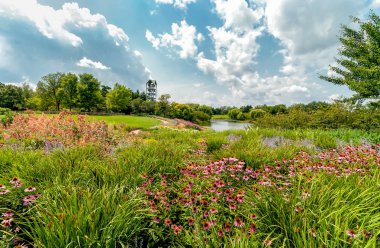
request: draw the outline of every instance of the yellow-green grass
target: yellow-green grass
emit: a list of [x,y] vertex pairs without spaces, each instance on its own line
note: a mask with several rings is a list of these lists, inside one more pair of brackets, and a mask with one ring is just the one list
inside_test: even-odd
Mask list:
[[[128,127],[132,128],[141,129],[139,128],[144,129],[150,128],[158,125],[162,122],[156,118],[140,116],[128,115],[116,115],[104,116],[98,115],[100,116],[87,116],[91,119],[89,120],[100,121],[104,121],[108,124],[116,125],[123,124]],[[58,114],[47,114],[47,116],[55,116]]]
[[125,115],[118,115],[114,116],[89,116],[89,118],[95,120],[100,121],[104,121],[109,124],[124,124],[129,127],[136,128],[149,128],[160,124],[162,122],[159,120],[154,118],[148,117],[137,116]]
[[230,119],[228,115],[214,115],[213,114],[212,119],[217,119],[215,120],[221,119],[222,120],[226,119]]

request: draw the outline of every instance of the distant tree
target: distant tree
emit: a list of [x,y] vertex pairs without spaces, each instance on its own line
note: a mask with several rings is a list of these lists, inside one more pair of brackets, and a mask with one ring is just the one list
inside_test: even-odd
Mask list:
[[165,95],[161,95],[156,103],[155,111],[156,115],[168,116],[170,113],[170,107],[169,100],[171,96],[168,94],[163,94]]
[[69,73],[65,75],[64,75],[62,79],[63,100],[63,104],[68,107],[71,112],[72,109],[76,104],[78,93],[78,78],[75,74]]
[[101,85],[101,94],[103,98],[106,98],[106,96],[112,88],[109,86],[105,85]]
[[241,112],[244,113],[249,113],[252,108],[252,106],[251,105],[248,105],[240,107]]
[[154,101],[146,100],[142,102],[141,107],[140,107],[142,112],[145,113],[150,114],[154,114],[155,108],[155,103]]
[[111,91],[107,94],[106,101],[107,109],[114,111],[120,112],[122,111],[126,112],[131,102],[132,98],[132,93],[130,89],[129,89],[123,85],[116,83]]
[[262,117],[267,113],[264,110],[260,109],[252,109],[250,112],[250,119],[255,120],[261,117]]
[[335,73],[335,75],[329,76],[320,76],[320,78],[332,83],[339,85],[345,85],[357,93],[353,99],[361,101],[364,99],[379,99],[380,95],[380,75],[379,71],[380,65],[380,17],[371,12],[367,21],[362,21],[358,18],[352,18],[353,23],[357,24],[358,29],[352,28],[345,25],[342,26],[342,32],[340,36],[340,41],[342,45],[339,51],[340,58],[336,59],[338,66],[330,66],[330,70]]
[[78,106],[88,111],[90,111],[94,108],[98,108],[98,103],[99,105],[102,101],[102,97],[100,87],[100,83],[94,76],[90,74],[85,73],[79,75],[79,80],[77,88],[78,92]]
[[25,101],[22,88],[14,85],[8,84],[4,84],[0,83],[0,107],[3,108],[8,108],[13,110],[17,110],[25,108]]
[[228,115],[230,118],[231,119],[237,120],[237,118],[239,114],[240,113],[241,113],[240,109],[236,108],[232,109],[228,112]]
[[59,111],[61,106],[61,105],[64,95],[62,87],[62,81],[64,74],[62,73],[56,72],[58,73],[53,73],[43,76],[37,85],[37,93],[46,106],[53,104],[55,108],[55,110]]
[[133,99],[130,103],[132,113],[137,114],[142,112],[142,108],[143,100],[139,98],[135,98],[137,99]]

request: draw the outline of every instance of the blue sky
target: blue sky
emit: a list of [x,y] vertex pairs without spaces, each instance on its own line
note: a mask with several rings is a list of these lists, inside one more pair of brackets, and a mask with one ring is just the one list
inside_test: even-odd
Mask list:
[[370,9],[379,12],[380,0],[182,0],[81,0],[70,2],[62,0],[0,0],[0,82],[36,84],[43,75],[53,72],[93,73],[103,83],[111,86],[118,81],[133,89],[143,90],[146,81],[150,78],[158,80],[159,94],[170,94],[174,101],[203,103],[215,106],[227,105],[290,104],[317,100],[328,101],[339,96],[348,96],[353,93],[343,86],[336,86],[318,79],[318,74],[330,73],[327,66],[333,63],[339,47],[338,36],[341,24],[350,24],[349,16],[366,17]]

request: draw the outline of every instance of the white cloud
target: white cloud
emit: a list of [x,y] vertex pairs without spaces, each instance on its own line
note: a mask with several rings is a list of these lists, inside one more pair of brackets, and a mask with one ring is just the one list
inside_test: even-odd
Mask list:
[[323,68],[327,69],[328,64],[333,62],[333,59],[336,54],[339,43],[337,35],[339,34],[341,24],[345,23],[349,23],[349,16],[358,14],[359,10],[363,9],[365,5],[364,1],[350,0],[323,0],[315,1],[293,0],[267,0],[265,11],[267,26],[267,30],[275,37],[280,40],[285,49],[284,53],[285,59],[285,63],[282,70],[284,73],[293,72],[303,73],[313,71],[317,71]]
[[[209,34],[214,46],[215,59],[207,58],[201,51],[197,58],[197,65],[199,69],[206,73],[212,74],[218,83],[225,85],[229,88],[231,101],[236,103],[232,105],[247,104],[266,104],[305,102],[312,100],[326,100],[332,92],[325,89],[317,78],[317,74],[326,71],[329,64],[333,63],[339,44],[338,36],[340,29],[340,24],[349,22],[349,16],[358,13],[365,7],[365,3],[354,0],[338,0],[334,1],[326,0],[315,1],[293,0],[213,0],[215,7],[215,12],[224,23],[221,27],[209,27]],[[257,62],[257,56],[260,50],[260,45],[257,40],[265,31],[278,39],[283,49],[278,52],[283,55],[283,64],[276,76],[263,77],[254,69]]]
[[98,26],[102,26],[114,40],[117,45],[122,44],[127,46],[128,36],[119,28],[111,24],[108,24],[105,17],[99,14],[91,14],[89,9],[85,8],[80,8],[77,3],[67,3],[63,4],[62,9],[56,10],[49,6],[39,4],[36,0],[31,0],[27,1],[21,0],[14,0],[10,1],[6,0],[0,0],[0,8],[2,11],[0,14],[7,17],[15,18],[24,18],[35,25],[40,32],[49,39],[56,39],[63,42],[67,42],[76,47],[82,45],[83,41],[79,36],[70,31],[68,27],[73,26],[76,28],[95,28]]
[[370,6],[371,8],[375,9],[380,7],[380,0],[373,0]]
[[195,3],[196,3],[197,0],[156,0],[154,1],[158,4],[170,4],[174,6],[175,7],[182,9],[186,9],[188,4]]
[[61,8],[56,9],[39,3],[35,0],[14,0],[10,1],[0,0],[0,39],[2,48],[7,44],[7,50],[2,49],[1,53],[6,53],[8,57],[4,64],[0,66],[0,73],[5,80],[18,82],[22,74],[35,81],[45,74],[57,71],[70,71],[78,73],[88,72],[92,73],[104,83],[125,82],[128,78],[129,87],[140,87],[150,76],[150,70],[143,65],[142,54],[130,49],[128,36],[121,28],[109,23],[103,15],[95,13],[91,13],[89,9],[80,7],[77,3],[64,3]]
[[76,63],[77,66],[82,67],[97,69],[103,70],[107,70],[111,69],[111,68],[104,65],[100,62],[92,61],[92,60],[85,57],[84,56],[81,60]]
[[189,25],[187,23],[184,19],[180,24],[180,26],[176,23],[172,23],[171,29],[172,33],[170,34],[168,33],[160,34],[156,38],[148,29],[146,32],[146,38],[152,45],[157,51],[161,47],[170,49],[174,49],[182,59],[184,59],[195,56],[198,50],[197,47],[196,42],[201,42],[204,38],[201,33],[197,33],[195,26]]

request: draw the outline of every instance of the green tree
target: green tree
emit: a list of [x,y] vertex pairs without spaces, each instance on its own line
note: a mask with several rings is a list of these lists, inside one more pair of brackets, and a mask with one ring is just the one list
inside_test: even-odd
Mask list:
[[63,99],[63,104],[68,107],[71,112],[72,109],[76,104],[78,93],[78,88],[77,90],[78,84],[78,78],[75,74],[71,73],[67,73],[69,74],[64,75],[62,79]]
[[171,113],[170,112],[171,108],[170,107],[169,100],[171,96],[168,94],[163,94],[165,95],[161,95],[156,103],[156,107],[155,109],[156,115],[167,116]]
[[85,73],[79,75],[79,80],[77,88],[78,92],[78,106],[88,111],[91,111],[91,109],[98,108],[98,104],[99,104],[103,101],[100,88],[100,82],[91,74]]
[[121,111],[127,111],[132,99],[132,94],[131,90],[124,86],[117,83],[116,83],[111,91],[107,94],[106,101],[107,109],[114,111],[120,112]]
[[55,109],[55,110],[59,111],[64,95],[62,87],[62,81],[64,74],[62,73],[56,72],[58,73],[53,73],[43,76],[37,85],[37,93],[44,103],[45,107],[46,106],[54,105]]
[[0,107],[4,108],[8,108],[13,110],[17,110],[25,108],[25,101],[22,88],[14,85],[8,84],[4,84],[0,83]]
[[237,120],[237,118],[239,114],[240,113],[241,113],[240,109],[236,108],[229,110],[228,115],[230,118],[230,119]]
[[342,45],[339,51],[340,58],[336,59],[338,66],[330,66],[330,70],[334,72],[337,75],[329,76],[320,76],[320,78],[332,83],[339,85],[345,85],[357,93],[353,99],[355,100],[374,99],[378,99],[380,95],[380,17],[371,12],[367,21],[363,21],[358,18],[352,18],[353,23],[358,25],[358,29],[352,28],[346,25],[342,25],[342,32],[340,36],[340,41]]

